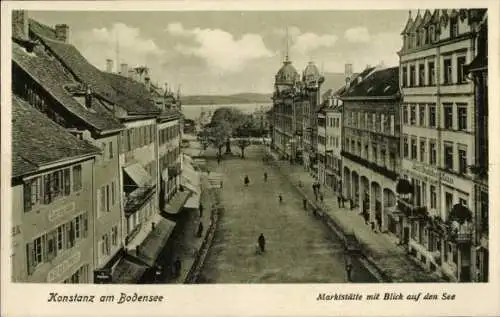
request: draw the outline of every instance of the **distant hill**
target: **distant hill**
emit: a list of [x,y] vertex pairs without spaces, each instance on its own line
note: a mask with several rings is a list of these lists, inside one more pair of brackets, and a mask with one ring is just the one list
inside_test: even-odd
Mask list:
[[234,104],[257,103],[271,103],[272,94],[246,93],[238,93],[240,94],[226,95],[199,95],[185,96],[181,98],[183,105],[200,105],[223,104]]

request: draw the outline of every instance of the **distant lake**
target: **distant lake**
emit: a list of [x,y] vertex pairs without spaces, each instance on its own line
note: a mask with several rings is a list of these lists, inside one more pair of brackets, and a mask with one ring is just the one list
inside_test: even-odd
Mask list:
[[247,104],[226,104],[204,105],[182,105],[182,111],[186,118],[197,121],[202,113],[205,112],[205,120],[210,120],[211,114],[212,116],[216,109],[223,107],[228,107],[235,108],[240,110],[244,113],[249,114],[253,113],[258,110],[262,110],[266,111],[272,108],[272,103],[251,103]]

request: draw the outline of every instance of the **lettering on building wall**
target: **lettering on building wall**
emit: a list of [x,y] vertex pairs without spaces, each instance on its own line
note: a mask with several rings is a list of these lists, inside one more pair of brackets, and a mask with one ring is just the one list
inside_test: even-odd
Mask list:
[[76,253],[72,255],[68,258],[55,267],[50,271],[49,272],[47,276],[47,282],[51,282],[55,280],[59,279],[68,271],[73,267],[79,263],[81,258],[81,254],[80,252],[76,252]]
[[57,221],[59,219],[65,216],[66,215],[74,213],[75,209],[75,202],[68,204],[58,209],[48,211],[48,220],[51,222]]
[[436,169],[427,167],[427,166],[417,164],[413,164],[412,169],[423,174],[436,178],[440,176],[442,181],[451,185],[455,184],[454,183],[454,179],[446,174],[447,173],[437,171]]

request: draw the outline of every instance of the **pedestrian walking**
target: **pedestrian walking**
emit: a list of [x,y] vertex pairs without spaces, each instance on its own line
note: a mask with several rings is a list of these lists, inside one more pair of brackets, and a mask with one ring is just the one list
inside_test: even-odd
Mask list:
[[258,239],[258,243],[260,250],[262,253],[265,252],[265,247],[266,241],[264,236],[263,233],[261,233]]
[[223,188],[223,182],[221,179],[220,184],[220,188]]
[[324,198],[323,193],[320,193],[319,195],[321,203],[323,203],[324,202]]
[[337,197],[338,207],[341,208],[342,198],[340,195]]
[[353,210],[354,208],[354,201],[351,199],[349,199],[350,203],[350,210]]
[[247,174],[244,179],[244,182],[245,186],[248,186],[250,181],[249,182],[249,178]]
[[174,263],[174,270],[175,274],[174,274],[176,278],[180,276],[181,274],[181,262],[179,257],[178,256]]
[[346,261],[345,268],[347,277],[347,281],[351,281],[351,277],[352,265],[351,258],[348,254],[346,257]]
[[303,206],[304,210],[307,210],[307,199],[304,198],[303,201]]
[[267,172],[264,172],[264,181],[267,182],[268,176]]
[[199,217],[201,218],[203,215],[203,206],[200,202],[199,209]]
[[318,194],[315,190],[314,194],[315,196],[315,201],[319,200],[318,199]]
[[281,194],[279,194],[279,203],[281,204],[283,202],[283,198]]
[[217,162],[219,166],[221,161],[221,157],[219,154],[217,157]]

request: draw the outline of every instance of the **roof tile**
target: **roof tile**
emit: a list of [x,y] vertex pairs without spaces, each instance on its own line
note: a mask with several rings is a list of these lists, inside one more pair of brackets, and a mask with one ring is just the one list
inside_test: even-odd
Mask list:
[[353,86],[347,92],[342,95],[342,97],[386,97],[393,96],[399,93],[399,67],[393,67],[374,71],[367,77],[363,79],[360,83]]
[[86,141],[77,138],[33,107],[22,100],[17,96],[13,96],[12,101],[12,177],[22,176],[35,171],[40,167],[44,165],[87,155],[97,154],[101,151]]

